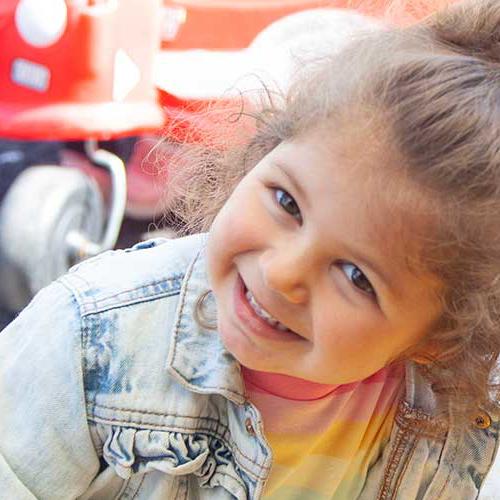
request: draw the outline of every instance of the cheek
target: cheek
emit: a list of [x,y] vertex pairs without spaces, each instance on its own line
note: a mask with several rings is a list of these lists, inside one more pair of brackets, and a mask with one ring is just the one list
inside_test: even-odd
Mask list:
[[257,246],[262,242],[262,237],[270,223],[270,219],[261,201],[257,196],[254,189],[249,186],[245,189],[237,189],[226,203],[214,222],[212,230],[214,241],[222,253],[230,252],[232,253],[245,250],[254,245]]
[[216,280],[227,273],[233,265],[233,260],[237,255],[260,248],[262,241],[261,237],[263,216],[260,212],[261,208],[256,204],[252,204],[245,192],[239,190],[234,192],[215,219],[210,231],[207,250],[208,258],[209,274],[212,280]]
[[350,363],[358,359],[384,359],[391,353],[393,348],[387,328],[387,324],[383,323],[377,315],[353,310],[337,301],[337,305],[329,308],[336,312],[323,318],[322,325],[319,327],[323,333],[319,339],[323,349],[338,360]]

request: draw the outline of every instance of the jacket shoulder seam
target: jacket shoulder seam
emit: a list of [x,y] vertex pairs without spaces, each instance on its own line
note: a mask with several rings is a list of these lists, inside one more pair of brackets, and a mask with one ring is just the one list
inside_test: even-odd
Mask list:
[[[150,281],[115,293],[98,298],[92,296],[83,298],[79,287],[73,286],[64,279],[60,279],[61,283],[74,294],[78,303],[81,317],[84,317],[95,314],[99,314],[103,312],[146,302],[158,300],[166,297],[178,295],[180,292],[181,284],[184,277],[184,273],[177,273],[163,279]],[[79,278],[85,285],[86,290],[90,291],[93,289],[92,285],[79,275],[73,274],[70,279]],[[165,288],[159,291],[152,291],[147,294],[147,288],[154,288],[159,286]],[[134,293],[138,295],[134,297],[129,296]]]

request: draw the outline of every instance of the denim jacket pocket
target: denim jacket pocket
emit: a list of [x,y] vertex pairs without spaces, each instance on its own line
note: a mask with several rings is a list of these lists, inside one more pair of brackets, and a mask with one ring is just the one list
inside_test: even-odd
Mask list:
[[482,429],[472,425],[463,427],[419,414],[419,410],[410,408],[406,403],[402,402],[389,442],[384,451],[383,455],[371,470],[359,500],[470,500],[477,499],[482,485],[491,465],[495,454],[500,428],[499,421],[493,418],[488,428]]
[[451,424],[447,439],[440,462],[438,471],[423,500],[454,500],[459,498],[466,500],[478,498],[481,488],[493,462],[499,437],[500,425],[498,418],[491,420],[491,425],[483,429],[475,427],[473,423],[463,428]]
[[422,500],[428,488],[437,472],[446,440],[446,427],[444,423],[434,421],[419,411],[410,407],[405,401],[401,401],[389,440],[380,459],[370,469],[367,479],[359,500]]

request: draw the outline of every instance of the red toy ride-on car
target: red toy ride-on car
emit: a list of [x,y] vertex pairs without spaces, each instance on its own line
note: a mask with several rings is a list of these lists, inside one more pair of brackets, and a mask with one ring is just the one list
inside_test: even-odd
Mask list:
[[[152,79],[153,60],[160,46],[161,1],[157,0],[116,0],[3,0],[0,9],[0,168],[1,205],[0,210],[0,308],[17,311],[26,304],[35,292],[67,270],[71,264],[114,246],[124,213],[126,198],[126,177],[122,158],[98,147],[98,141],[131,137],[159,128],[165,120]],[[107,169],[111,179],[112,190],[105,210],[102,194],[91,177],[77,169],[58,164],[61,150],[79,143],[92,163]]]

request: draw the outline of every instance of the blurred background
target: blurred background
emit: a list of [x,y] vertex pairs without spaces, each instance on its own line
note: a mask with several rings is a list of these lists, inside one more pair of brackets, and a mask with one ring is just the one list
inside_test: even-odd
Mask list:
[[441,3],[437,0],[412,2],[321,0],[2,0],[0,7],[0,209],[0,330],[26,305],[36,292],[69,269],[73,264],[107,250],[127,247],[139,240],[159,235],[175,238],[175,233],[161,223],[172,202],[170,159],[182,143],[202,141],[212,125],[206,118],[207,108],[243,99],[263,85],[283,92],[304,58],[340,48],[361,30],[382,29],[386,22],[405,24],[425,16]]

